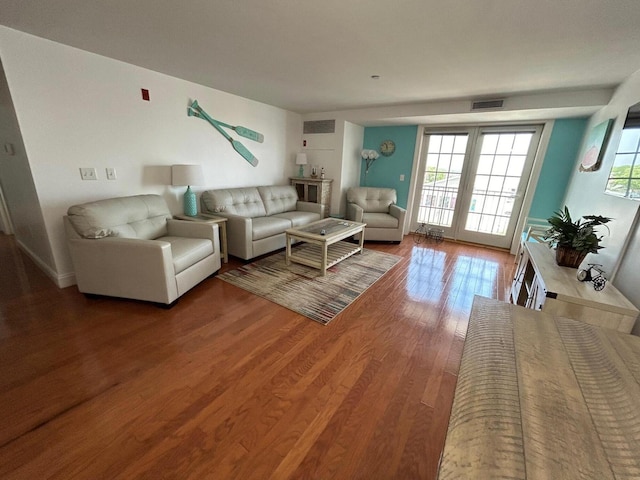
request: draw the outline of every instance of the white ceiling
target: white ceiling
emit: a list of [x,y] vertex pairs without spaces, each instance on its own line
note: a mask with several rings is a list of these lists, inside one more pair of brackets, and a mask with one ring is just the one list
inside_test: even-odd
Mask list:
[[[571,92],[598,87],[614,87],[640,68],[640,0],[471,0],[187,0],[0,0],[0,23],[8,27],[303,114],[449,101],[455,99],[506,97],[545,92]],[[388,120],[402,123],[405,115],[398,114]],[[575,112],[593,113],[583,107]]]

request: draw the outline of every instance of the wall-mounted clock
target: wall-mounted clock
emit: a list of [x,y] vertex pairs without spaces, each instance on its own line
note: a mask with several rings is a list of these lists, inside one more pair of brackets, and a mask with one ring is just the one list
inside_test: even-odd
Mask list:
[[391,156],[395,151],[395,143],[391,140],[386,140],[381,143],[380,148],[380,153],[385,156]]

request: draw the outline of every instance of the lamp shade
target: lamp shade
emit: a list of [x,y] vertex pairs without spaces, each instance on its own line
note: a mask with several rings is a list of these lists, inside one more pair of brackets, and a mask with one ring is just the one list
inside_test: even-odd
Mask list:
[[204,183],[204,177],[201,165],[191,165],[183,164],[181,165],[173,165],[171,170],[172,172],[172,186],[178,186],[201,185]]
[[307,157],[306,153],[298,153],[296,156],[296,165],[306,165],[307,163]]

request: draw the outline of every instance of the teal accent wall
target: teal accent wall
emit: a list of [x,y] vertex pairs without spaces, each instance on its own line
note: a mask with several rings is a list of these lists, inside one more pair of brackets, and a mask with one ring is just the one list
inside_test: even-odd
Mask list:
[[588,118],[574,118],[572,119],[559,119],[555,121],[538,181],[529,214],[530,218],[548,219],[556,211],[563,207],[562,203],[571,177],[576,164],[585,130],[588,122]]
[[[366,165],[362,160],[360,186],[386,187],[396,189],[398,197],[398,205],[406,209],[407,205],[418,125],[410,126],[366,127],[364,131],[363,149],[374,149],[379,152],[381,143],[385,140],[391,140],[396,144],[396,149],[392,156],[386,157],[381,155],[373,164],[370,169],[368,175],[365,175]],[[400,175],[404,175],[404,181],[400,181]]]

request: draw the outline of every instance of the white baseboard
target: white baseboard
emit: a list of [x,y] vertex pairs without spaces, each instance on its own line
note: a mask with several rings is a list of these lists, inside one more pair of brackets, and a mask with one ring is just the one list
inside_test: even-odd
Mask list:
[[23,252],[32,259],[40,269],[60,288],[65,288],[76,284],[75,273],[72,272],[64,274],[59,274],[48,265],[26,246],[20,240],[16,239],[16,243]]
[[66,288],[77,284],[75,273],[66,273],[68,274],[57,275],[57,281],[56,283],[59,288]]

